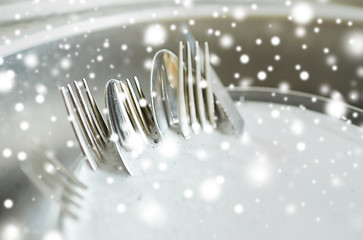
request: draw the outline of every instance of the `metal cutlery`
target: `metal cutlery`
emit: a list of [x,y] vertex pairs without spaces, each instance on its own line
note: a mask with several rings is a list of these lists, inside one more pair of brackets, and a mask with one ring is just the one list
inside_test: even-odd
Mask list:
[[[153,66],[151,74],[151,101],[153,114],[159,134],[162,136],[169,126],[177,126],[185,138],[189,138],[191,134],[190,127],[196,135],[201,127],[206,133],[217,127],[217,121],[226,128],[226,121],[232,129],[234,134],[238,135],[243,132],[244,121],[234,106],[233,101],[223,86],[219,78],[213,69],[210,64],[209,49],[208,43],[204,43],[204,51],[200,48],[199,44],[196,40],[194,44],[186,43],[186,54],[184,45],[181,41],[179,45],[179,56],[166,49],[161,50],[156,53],[153,60]],[[186,64],[183,60],[186,59]]]
[[[185,138],[189,138],[192,130],[197,135],[202,128],[206,133],[217,127],[217,124],[226,120],[230,121],[235,133],[240,134],[243,130],[243,120],[233,105],[234,103],[210,65],[208,42],[204,44],[204,52],[197,41],[193,44],[187,42],[186,49],[182,41],[179,45],[179,55],[177,56],[169,50],[164,49],[157,52],[154,56],[150,82],[151,100],[151,110],[136,76],[132,81],[128,79],[124,81],[112,79],[107,82],[105,92],[107,123],[104,119],[93,97],[85,79],[81,83],[74,81],[74,90],[68,83],[67,88],[62,86],[61,90],[69,118],[81,148],[89,164],[93,170],[106,165],[110,161],[121,163],[126,172],[133,175],[129,161],[125,161],[123,154],[125,150],[140,154],[148,143],[150,138],[161,138],[169,127],[177,127]],[[155,137],[155,127],[158,133]]]
[[109,124],[114,141],[114,142],[121,153],[122,147],[140,154],[148,143],[148,137],[152,137],[154,131],[153,129],[154,123],[149,105],[142,90],[138,78],[134,77],[132,82],[127,78],[125,82],[113,79],[107,82],[105,91],[106,99],[106,106],[108,110],[108,114]]
[[[45,196],[49,197],[58,204],[62,212],[76,219],[77,217],[77,210],[81,208],[81,202],[83,199],[81,192],[87,189],[87,186],[74,177],[72,173],[65,168],[51,153],[47,152],[39,146],[35,146],[34,149],[35,157],[29,158],[21,164],[21,168],[30,180]],[[82,157],[81,157],[75,161],[76,163],[80,162]]]
[[[205,49],[203,54],[198,54],[203,58],[204,56],[205,60],[204,61],[208,63],[209,68],[206,72],[209,74],[210,82],[213,93],[215,97],[215,105],[216,115],[218,115],[218,124],[223,131],[227,133],[231,133],[237,136],[243,134],[244,126],[244,122],[243,118],[237,110],[231,97],[228,92],[223,85],[223,83],[212,66],[210,65],[209,54],[209,49]],[[191,32],[187,24],[183,23],[181,25],[181,29],[183,29],[183,36],[187,42],[196,42],[195,38]],[[199,48],[199,52],[203,53],[203,50],[195,45],[191,45],[191,49],[192,55],[195,55]]]
[[[75,91],[69,83],[66,88],[62,86],[61,90],[70,121],[83,153],[90,167],[94,170],[103,165],[108,161],[121,160],[119,161],[128,173],[132,175],[132,172],[125,161],[123,161],[120,151],[116,144],[118,140],[111,138],[112,134],[103,118],[101,113],[92,95],[85,79],[82,80],[82,85],[76,81],[74,83]],[[87,97],[84,97],[84,92]]]

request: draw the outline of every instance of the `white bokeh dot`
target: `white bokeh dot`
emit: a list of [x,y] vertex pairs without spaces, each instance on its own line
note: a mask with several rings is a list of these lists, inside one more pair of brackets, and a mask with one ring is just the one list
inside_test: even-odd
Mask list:
[[280,116],[280,111],[277,109],[273,109],[271,112],[271,117],[275,119],[279,118]]
[[295,30],[295,35],[300,38],[302,38],[306,36],[306,30],[305,28],[300,26],[301,27],[297,27]]
[[234,207],[234,209],[235,213],[240,214],[242,213],[244,209],[242,205],[240,204],[236,204]]
[[160,171],[164,172],[165,171],[166,171],[168,167],[167,163],[163,162],[159,163],[158,167]]
[[118,213],[123,213],[126,211],[126,207],[125,204],[121,203],[119,203],[118,205],[117,203],[116,209]]
[[6,209],[8,209],[12,208],[14,204],[12,200],[10,199],[5,199],[4,203],[3,204]]
[[47,232],[42,240],[64,240],[64,239],[61,233],[57,231],[50,231],[48,232]]
[[326,113],[329,115],[339,118],[345,115],[347,111],[347,108],[345,103],[339,100],[332,100],[334,101],[330,101],[326,104],[325,109]]
[[24,64],[29,68],[35,68],[38,64],[39,60],[38,62],[38,57],[34,54],[29,54],[25,56],[24,60]]
[[267,75],[265,71],[260,71],[259,73],[258,71],[257,77],[260,81],[264,81],[267,77]]
[[347,53],[350,57],[357,58],[361,58],[363,55],[363,31],[359,30],[361,31],[354,31],[348,32],[345,36],[345,43],[344,41],[345,47],[345,53]]
[[0,85],[0,93],[6,93],[11,91],[15,85],[15,72],[12,70],[7,70],[5,71],[0,71],[0,80],[1,78]]
[[68,148],[72,148],[74,146],[74,142],[72,140],[68,140],[66,143],[66,144]]
[[295,23],[300,24],[306,24],[310,22],[314,16],[314,12],[313,7],[309,4],[304,2],[301,2],[297,3],[292,7],[291,12],[292,17]]
[[221,185],[222,184],[225,182],[225,178],[221,175],[220,175],[216,177],[216,182]]
[[24,121],[20,123],[20,129],[24,131],[28,130],[29,128],[29,123],[26,121]]
[[67,58],[63,58],[60,63],[61,67],[61,68],[65,69],[69,69],[71,66],[71,61]]
[[2,153],[5,158],[8,158],[12,156],[12,150],[8,148],[5,148]]
[[94,79],[96,76],[96,74],[92,72],[90,74],[89,72],[89,77],[90,79]]
[[271,38],[271,44],[274,46],[278,46],[279,45],[281,41],[279,37],[275,36]]
[[154,182],[153,184],[153,188],[156,190],[160,189],[160,183],[158,182]]
[[190,198],[194,197],[193,196],[193,191],[190,189],[186,189],[184,192],[184,197],[189,199]]
[[17,157],[19,161],[23,161],[26,160],[27,156],[28,155],[24,152],[22,151],[18,153],[17,156]]
[[0,234],[0,239],[5,240],[18,240],[23,239],[21,232],[18,226],[12,224],[8,224],[3,226],[2,227]]
[[167,37],[167,32],[163,26],[159,24],[154,24],[150,25],[145,29],[143,39],[145,44],[147,45],[158,46],[164,43]]
[[294,215],[296,212],[296,206],[293,204],[288,204],[285,208],[285,212],[289,215]]
[[139,101],[140,107],[147,107],[147,100],[143,98],[142,97]]
[[109,183],[110,185],[114,183],[114,178],[110,177],[107,177],[106,181],[108,185]]
[[243,54],[242,56],[241,54],[240,61],[242,64],[247,64],[248,63],[250,59],[248,55],[247,54]]
[[230,144],[228,142],[224,141],[223,141],[220,146],[221,146],[221,149],[225,151],[226,151],[230,148]]
[[306,150],[306,144],[303,142],[298,142],[296,146],[297,150],[301,152]]
[[233,46],[234,42],[234,40],[232,36],[228,34],[225,34],[220,37],[220,41],[219,42],[221,46],[222,47],[228,49],[226,48],[231,48]]
[[96,60],[100,62],[103,61],[103,56],[102,55],[98,55],[96,59],[98,59]]
[[199,188],[199,191],[202,198],[203,199],[206,201],[212,201],[216,200],[219,196],[221,192],[221,188],[219,184],[213,179],[206,179],[206,180],[202,182]]
[[300,79],[303,81],[307,81],[309,78],[310,77],[308,72],[306,71],[302,71],[300,74]]
[[44,103],[45,99],[44,95],[40,94],[38,94],[37,96],[36,94],[35,101],[39,104],[40,104]]

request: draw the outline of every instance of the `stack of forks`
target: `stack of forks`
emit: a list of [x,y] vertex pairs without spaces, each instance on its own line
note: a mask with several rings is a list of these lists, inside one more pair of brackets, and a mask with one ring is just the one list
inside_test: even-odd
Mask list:
[[[147,100],[138,80],[135,76],[132,81],[128,79],[124,81],[112,79],[107,82],[105,94],[106,104],[106,112],[101,112],[95,100],[85,79],[80,82],[75,81],[73,87],[69,84],[61,89],[61,91],[70,121],[84,156],[93,171],[105,165],[110,161],[121,163],[125,171],[131,175],[135,174],[123,153],[130,151],[140,154],[150,140],[157,141],[161,140],[166,130],[171,127],[176,127],[186,139],[191,137],[191,129],[194,134],[198,134],[201,129],[208,133],[217,127],[218,123],[227,119],[237,135],[243,132],[243,120],[235,108],[231,99],[210,64],[208,43],[204,43],[204,52],[199,46],[198,42],[186,44],[186,58],[184,45],[181,41],[179,45],[179,55],[177,56],[169,50],[161,50],[155,54],[151,75],[150,86],[151,104]],[[68,208],[69,202],[77,206],[72,197],[81,197],[73,188],[74,186],[85,189],[85,185],[77,180],[57,161],[41,153],[41,161],[35,162],[29,161],[23,169],[27,175],[45,194],[54,196],[63,211],[74,217],[74,213]],[[51,162],[55,170],[50,176],[44,167],[46,162]],[[105,122],[104,114],[107,119]]]

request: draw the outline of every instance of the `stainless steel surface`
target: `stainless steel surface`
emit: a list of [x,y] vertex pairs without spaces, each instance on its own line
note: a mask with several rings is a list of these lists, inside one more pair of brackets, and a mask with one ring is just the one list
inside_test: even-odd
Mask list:
[[[125,85],[122,81],[112,79],[108,81],[105,87],[105,93],[106,109],[101,113],[91,93],[86,80],[84,78],[81,85],[76,80],[74,83],[76,94],[73,92],[72,87],[68,84],[67,89],[63,86],[61,90],[70,121],[76,136],[86,159],[92,169],[95,170],[106,165],[118,171],[125,171],[133,176],[133,171],[131,170],[127,161],[127,157],[122,155],[122,146],[130,151],[135,151],[139,154],[148,142],[147,138],[154,123],[146,121],[149,111],[147,101],[144,105],[145,111],[141,111],[140,101],[145,99],[141,98],[144,96],[136,76],[133,83],[137,89],[137,96],[128,78]],[[83,97],[82,89],[84,89],[87,98]],[[103,114],[108,120],[108,125],[104,120]]]
[[[170,104],[174,104],[176,107],[178,111],[178,122],[179,128],[182,134],[186,139],[190,138],[190,134],[189,119],[187,115],[187,103],[190,101],[187,101],[187,96],[185,89],[186,85],[185,76],[184,66],[183,51],[184,51],[182,42],[179,43],[178,64],[176,69],[179,70],[172,75],[173,74],[172,72],[167,75],[169,80],[169,78],[173,79],[177,78],[177,88],[175,89],[177,93],[177,102]],[[201,90],[201,88],[198,88],[198,85],[196,85],[196,89]],[[200,69],[198,68],[195,70],[197,71]],[[204,114],[202,117],[205,118]],[[171,61],[171,62],[175,62],[176,60],[175,61]]]
[[185,138],[190,138],[192,128],[197,135],[201,126],[203,130],[209,132],[216,128],[215,104],[214,95],[218,96],[217,100],[224,114],[219,116],[226,116],[226,119],[219,119],[220,122],[227,121],[231,124],[235,134],[240,135],[243,133],[243,120],[240,115],[234,107],[232,100],[222,85],[221,81],[210,65],[208,42],[204,44],[204,51],[201,50],[198,41],[195,41],[191,51],[190,42],[187,42],[186,53],[182,42],[179,43],[179,51],[178,56],[166,49],[158,51],[153,59],[151,78],[151,101],[154,117],[161,136],[168,126],[178,125],[178,127]]
[[151,71],[150,84],[151,107],[153,116],[158,133],[161,138],[168,127],[177,125],[179,120],[177,116],[178,114],[177,101],[177,78],[176,76],[178,68],[177,63],[177,58],[174,53],[165,49],[157,51],[153,58]]
[[[105,97],[106,101],[106,110],[109,121],[109,125],[112,133],[110,140],[116,144],[116,147],[120,153],[128,172],[132,175],[134,171],[130,169],[127,157],[121,153],[123,147],[126,151],[130,151],[134,154],[139,155],[148,144],[155,136],[153,133],[155,124],[151,116],[151,111],[147,100],[140,86],[138,79],[134,76],[134,85],[131,84],[130,80],[126,79],[126,83],[113,79],[108,81],[106,85]],[[140,102],[143,103],[141,107]],[[136,89],[135,92],[133,85]]]
[[[212,99],[217,99],[217,109],[219,109],[219,120],[224,128],[229,127],[231,133],[238,135],[243,135],[244,122],[242,117],[234,107],[233,102],[231,98],[225,89],[221,80],[215,71],[210,65],[209,51],[209,47],[207,43],[205,43],[204,50],[203,52],[198,43],[196,42],[195,46],[192,51],[194,54],[196,59],[200,59],[196,63],[197,67],[201,61],[204,65],[203,70],[204,78],[207,82],[206,93],[206,105],[208,110],[209,120],[213,127],[215,127],[215,123],[211,119],[215,119],[214,113],[214,109],[212,112]],[[197,90],[198,106],[199,111],[204,111],[203,107],[199,107],[201,102],[202,94],[199,89],[199,93]],[[197,71],[196,78],[197,86],[200,81],[200,77],[201,73]],[[195,41],[194,37],[190,34],[186,34],[186,38]],[[202,113],[199,113],[199,118],[202,119],[201,117]],[[216,95],[214,98],[212,94]],[[213,102],[213,107],[215,105]],[[203,54],[199,53],[202,52]]]
[[[188,103],[187,108],[183,107],[189,111],[189,118],[183,121],[187,127],[198,128],[192,121],[188,120],[197,117],[200,125],[204,131],[210,131],[216,127],[215,121],[214,106],[215,104],[211,87],[212,80],[208,77],[210,60],[209,59],[209,49],[205,47],[203,57],[199,49],[199,43],[196,41],[192,43],[193,47],[197,51],[191,51],[190,42],[187,46],[187,56],[184,58],[183,42],[179,44],[179,54],[178,58],[179,64],[179,79],[183,79],[187,84],[188,94],[179,94],[185,96],[185,100],[184,103]],[[189,95],[194,95],[195,91],[195,102],[194,97],[189,100]],[[186,59],[186,70],[184,70],[184,59]],[[188,92],[195,84],[195,90]],[[196,109],[196,116],[194,116],[195,112],[189,109]],[[202,81],[206,82],[204,87]],[[185,81],[186,75],[189,78]],[[194,69],[195,75],[192,74]],[[216,81],[220,81],[220,79],[216,79]],[[204,46],[207,46],[206,42]]]
[[86,80],[83,80],[83,88],[87,95],[87,103],[85,100],[78,82],[74,81],[75,91],[69,83],[66,88],[62,86],[61,91],[62,94],[69,118],[68,118],[72,126],[79,143],[87,161],[92,169],[95,170],[99,167],[99,165],[105,162],[102,152],[106,150],[106,144],[110,135],[109,131],[106,125],[95,101],[89,90]]
[[[107,79],[120,79],[137,74],[143,87],[147,85],[152,57],[157,49],[166,48],[176,52],[179,40],[185,41],[179,22],[187,22],[196,39],[209,42],[213,67],[219,75],[224,85],[231,89],[248,86],[281,88],[280,91],[297,90],[327,97],[335,96],[338,91],[345,101],[361,107],[362,97],[352,98],[352,93],[361,94],[362,85],[358,71],[362,64],[361,58],[346,51],[351,34],[362,30],[362,6],[356,1],[350,6],[346,6],[342,1],[335,4],[314,1],[311,5],[314,10],[314,16],[310,23],[302,26],[287,19],[295,3],[287,7],[284,1],[274,4],[257,3],[257,11],[251,8],[252,2],[195,2],[191,7],[171,2],[159,5],[153,2],[135,7],[121,5],[97,8],[90,7],[81,12],[75,11],[52,15],[54,8],[39,8],[43,17],[21,15],[22,19],[14,21],[15,11],[11,12],[2,6],[8,17],[1,25],[2,38],[0,44],[1,66],[2,82],[10,83],[10,89],[2,84],[0,99],[1,147],[0,190],[0,234],[11,232],[24,239],[42,239],[50,233],[60,229],[58,218],[59,210],[48,197],[44,197],[33,187],[19,167],[25,153],[28,160],[37,157],[32,152],[29,145],[33,138],[39,139],[68,169],[79,155],[80,149],[69,125],[58,87],[83,77],[88,78],[97,103],[104,101],[103,88]],[[244,202],[243,222],[238,227],[254,224],[259,227],[259,232],[249,232],[251,239],[264,234],[266,238],[297,239],[321,230],[322,238],[329,233],[334,235],[329,239],[340,238],[361,239],[362,232],[360,199],[361,161],[359,154],[359,137],[350,138],[356,145],[344,148],[331,142],[327,145],[320,143],[318,133],[308,148],[329,150],[329,154],[315,162],[315,156],[309,157],[303,153],[297,157],[275,160],[280,164],[288,164],[287,171],[272,176],[279,180],[263,189],[246,184],[246,191],[232,200]],[[320,219],[329,230],[324,232],[316,223],[316,218],[297,222],[304,214],[304,208],[333,214],[330,222]],[[278,102],[295,101],[296,106],[313,104],[313,98],[294,98],[287,94],[277,94]],[[362,124],[361,111],[348,109],[343,116],[358,125]],[[325,134],[325,140],[346,137],[345,126],[339,125],[329,137]],[[279,148],[274,147],[274,136],[258,135],[274,153],[279,153]],[[339,188],[333,188],[329,181],[331,173],[345,181]],[[285,208],[292,202],[298,213],[291,217],[285,214]],[[296,65],[309,72],[310,78],[306,81],[301,80]],[[287,132],[275,132],[278,137],[289,133],[290,126],[280,117],[281,125]],[[270,89],[264,95],[263,103],[277,100],[272,95],[274,91]],[[303,189],[313,189],[314,192],[302,191],[297,184],[292,192],[291,187],[298,180],[305,184]],[[106,188],[98,191],[86,191],[89,196],[101,195],[110,189]],[[270,44],[272,36],[279,36],[282,42],[277,47]],[[205,204],[211,211],[203,216],[204,221],[214,214],[213,205]],[[267,77],[263,82],[257,78],[258,71],[266,71]],[[160,38],[148,38],[149,29],[156,30]],[[334,71],[327,61],[333,57],[339,70]],[[184,171],[199,172],[191,161]],[[257,132],[271,130],[265,120]],[[244,54],[248,55],[250,61],[246,64],[240,63],[240,57]],[[311,197],[305,208],[299,207],[305,196]],[[298,137],[292,136],[290,140],[292,152],[296,150],[294,145]],[[113,199],[110,211],[115,212],[115,205],[123,199]],[[305,29],[305,37],[296,36],[296,29]],[[231,45],[224,45],[222,39],[228,39],[228,35],[233,38]],[[320,112],[327,114],[331,109],[321,105]],[[191,233],[193,228],[183,234],[189,238],[197,237]],[[234,210],[234,204],[222,207],[225,211]],[[289,231],[306,230],[297,237]],[[276,204],[267,206],[260,203],[277,200]],[[352,162],[343,160],[352,155],[358,158]],[[252,115],[249,121],[256,123],[260,117]],[[340,165],[333,153],[337,153],[344,164]],[[98,171],[101,177],[96,181],[106,181],[102,171]],[[317,177],[321,178],[317,185],[309,185]],[[279,232],[272,224],[281,222]],[[314,198],[321,199],[320,205],[314,205]],[[333,104],[339,111],[345,104]],[[171,162],[168,167],[179,166],[179,162]],[[29,2],[25,8],[31,12],[32,6]],[[183,185],[178,191],[184,190],[192,187]],[[145,188],[154,184],[145,180]],[[331,207],[329,199],[338,199]],[[269,214],[269,221],[263,221],[265,214]],[[136,203],[140,192],[133,194]],[[198,231],[202,223],[193,224]],[[263,40],[261,45],[256,45],[256,39]],[[280,191],[275,191],[277,186],[284,186]],[[256,97],[260,91],[249,94]],[[251,115],[261,108],[252,109]],[[206,232],[205,238],[214,237]],[[319,33],[314,33],[314,28],[319,28]],[[161,238],[162,231],[155,230]],[[164,183],[159,181],[161,191]],[[350,132],[359,133],[359,128]],[[274,71],[266,70],[270,65]],[[181,175],[177,182],[186,177]],[[317,23],[320,17],[324,23]],[[330,53],[323,53],[326,47]],[[276,55],[280,56],[279,61],[275,60]],[[335,23],[339,17],[341,24]],[[234,96],[238,99],[241,92]],[[46,211],[46,215],[37,214]],[[201,142],[198,150],[203,148]],[[265,114],[267,120],[270,113]],[[124,177],[130,181],[136,180]],[[214,229],[219,229],[217,223]],[[261,201],[255,204],[256,199]]]

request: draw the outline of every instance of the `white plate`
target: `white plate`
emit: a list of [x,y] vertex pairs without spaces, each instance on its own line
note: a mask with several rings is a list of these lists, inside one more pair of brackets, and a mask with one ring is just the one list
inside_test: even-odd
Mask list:
[[[99,171],[93,172],[84,164],[77,177],[89,186],[78,223],[68,218],[64,219],[64,231],[67,239],[204,239],[358,239],[363,233],[363,189],[361,185],[362,180],[363,148],[360,128],[331,116],[299,107],[282,104],[263,102],[247,101],[236,105],[246,121],[244,136],[238,137],[228,136],[216,131],[210,134],[201,134],[186,141],[182,136],[171,132],[164,142],[149,148],[140,158],[129,161],[135,161],[144,172],[135,177]],[[271,100],[280,97],[265,91],[260,96],[270,96]],[[302,96],[284,95],[292,100]],[[325,103],[319,99],[314,105]],[[303,98],[311,102],[310,98]]]

